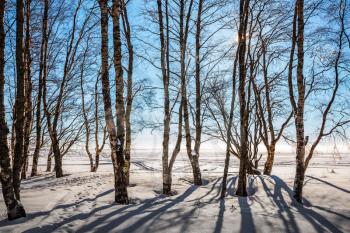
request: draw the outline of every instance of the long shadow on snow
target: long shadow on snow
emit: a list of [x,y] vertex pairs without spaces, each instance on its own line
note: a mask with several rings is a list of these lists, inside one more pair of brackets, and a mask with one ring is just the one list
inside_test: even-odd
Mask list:
[[[147,229],[152,226],[153,226],[156,221],[153,221],[161,217],[165,213],[172,207],[182,202],[198,188],[195,186],[191,186],[182,194],[177,197],[173,200],[167,200],[165,199],[160,202],[156,202],[160,197],[153,198],[140,205],[137,209],[132,210],[128,211],[123,215],[116,218],[111,218],[117,216],[120,212],[119,210],[113,211],[80,228],[77,232],[85,232],[92,229],[96,226],[104,222],[109,219],[111,220],[104,225],[94,230],[101,232],[108,232],[118,230],[117,227],[129,219],[135,218],[135,216],[142,216],[137,221],[130,225],[120,230],[123,232],[135,232],[145,225],[145,224],[149,224]],[[188,215],[178,215],[178,218],[170,220],[168,224],[172,225],[183,222],[183,219]],[[150,208],[155,207],[164,203],[164,205],[155,210]],[[165,226],[164,229],[168,228],[170,226]],[[135,205],[129,205],[129,207],[133,207]],[[153,232],[155,231],[153,228]]]
[[[292,201],[292,206],[296,208],[297,212],[294,212],[303,216],[314,228],[318,232],[332,232],[341,233],[342,231],[337,228],[334,224],[329,221],[323,216],[313,210],[303,206],[295,201],[293,197],[293,192],[283,180],[276,176],[270,176],[275,182],[274,190],[273,193],[270,191],[265,182],[261,177],[261,179],[264,189],[267,194],[273,201],[277,205],[278,209],[278,215],[282,220],[286,228],[287,232],[292,233],[298,233],[303,232],[299,227],[295,221],[295,217],[290,206],[289,206],[284,198],[282,191],[284,190]],[[285,211],[287,214],[287,219],[283,214]],[[304,199],[304,202],[308,203],[308,200]]]
[[322,179],[312,176],[308,176],[310,175],[306,176],[310,178],[318,181],[328,185],[332,187],[342,191],[346,193],[350,194],[350,191],[348,190],[335,185]]
[[[111,189],[97,195],[96,197],[92,198],[86,198],[81,200],[77,202],[66,204],[61,204],[57,205],[52,209],[48,211],[44,211],[33,213],[27,213],[27,218],[19,219],[11,222],[6,219],[0,221],[0,227],[2,226],[15,225],[22,223],[24,221],[26,222],[32,219],[33,219],[44,216],[46,217],[43,220],[49,217],[51,213],[55,211],[55,210],[64,209],[79,205],[85,202],[91,202],[96,200],[101,197],[106,195],[114,191],[114,189]],[[87,215],[91,215],[96,212],[108,207],[110,206],[102,206],[102,207],[95,209],[89,213],[81,214],[74,216],[73,215],[74,219],[72,218],[66,219],[59,223],[53,223],[52,225],[41,227],[36,228],[26,231],[27,232],[47,232],[47,228],[51,229],[55,229],[60,226],[68,223],[78,219],[82,219],[86,218]]]
[[[235,195],[235,185],[238,177],[234,175],[227,183],[227,194],[238,198],[238,202],[240,207],[241,221],[240,232],[243,233],[252,233],[256,232],[256,230],[250,206],[248,202],[248,197],[239,197]],[[214,232],[217,233],[221,233],[223,228],[224,214],[226,209],[225,204],[225,199],[220,199],[219,202],[219,211],[215,226]],[[248,191],[252,194],[253,191],[254,193],[253,183],[254,179],[248,179]],[[222,185],[221,183],[219,191],[220,190],[221,190]]]

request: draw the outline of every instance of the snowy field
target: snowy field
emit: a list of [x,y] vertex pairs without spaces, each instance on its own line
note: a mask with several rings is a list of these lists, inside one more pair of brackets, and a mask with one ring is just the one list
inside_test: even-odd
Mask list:
[[185,154],[180,154],[175,164],[173,176],[173,188],[178,194],[169,198],[160,194],[162,186],[161,171],[161,153],[151,150],[134,150],[132,161],[131,185],[128,189],[131,205],[122,206],[113,204],[114,196],[112,166],[108,155],[102,157],[98,173],[90,173],[87,158],[83,152],[73,152],[64,158],[64,170],[67,176],[56,180],[53,173],[45,173],[46,163],[43,157],[40,161],[41,176],[22,181],[21,197],[29,217],[10,222],[6,221],[4,201],[0,198],[0,232],[151,232],[201,232],[277,232],[350,232],[350,155],[342,154],[335,156],[323,154],[316,155],[307,171],[304,193],[304,206],[294,203],[291,197],[294,172],[294,154],[277,154],[272,177],[258,176],[249,176],[249,197],[241,198],[234,195],[237,179],[238,163],[237,159],[231,159],[228,195],[225,200],[220,200],[219,194],[223,169],[223,153],[207,151],[201,155],[200,162],[204,184],[201,188],[191,185],[191,170]]

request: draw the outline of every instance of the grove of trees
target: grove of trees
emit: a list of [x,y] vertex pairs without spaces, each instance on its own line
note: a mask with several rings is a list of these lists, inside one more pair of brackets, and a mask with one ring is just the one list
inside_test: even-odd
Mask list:
[[[39,175],[38,162],[40,157],[47,159],[47,171],[51,172],[52,157],[56,179],[64,176],[63,158],[75,147],[84,148],[92,172],[98,172],[100,156],[104,150],[110,153],[114,176],[115,202],[119,204],[129,204],[128,188],[130,184],[133,137],[134,133],[145,128],[155,130],[162,133],[162,190],[164,195],[172,195],[172,169],[181,150],[185,150],[191,169],[194,185],[202,186],[201,145],[209,140],[217,140],[226,144],[221,197],[226,196],[230,162],[235,159],[239,162],[236,196],[248,196],[247,177],[251,175],[272,175],[277,145],[283,141],[295,146],[295,159],[294,198],[298,203],[303,203],[303,187],[307,169],[320,143],[338,141],[347,142],[350,119],[349,93],[350,87],[350,3],[346,0],[323,1],[317,0],[149,0],[142,1],[130,0],[0,0],[0,175],[3,195],[10,220],[27,216],[20,200],[21,180]],[[142,113],[147,111],[157,115],[151,119],[144,118]]]

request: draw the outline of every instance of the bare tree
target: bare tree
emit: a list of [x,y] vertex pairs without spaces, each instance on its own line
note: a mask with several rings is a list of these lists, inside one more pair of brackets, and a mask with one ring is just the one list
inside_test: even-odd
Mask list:
[[247,196],[247,177],[248,155],[248,125],[249,113],[247,104],[246,83],[246,48],[247,30],[248,14],[249,4],[250,0],[240,0],[240,14],[238,37],[238,41],[239,45],[238,50],[238,55],[239,85],[238,90],[239,94],[240,114],[240,148],[239,152],[240,158],[240,166],[239,171],[238,184],[236,194],[240,196]]
[[127,4],[125,0],[121,0],[121,11],[123,30],[125,35],[127,47],[128,55],[127,78],[127,93],[126,100],[125,123],[125,167],[124,165],[126,181],[129,186],[130,181],[130,165],[131,143],[131,135],[132,131],[131,124],[131,116],[133,100],[134,97],[133,92],[133,77],[134,55],[134,50],[132,41],[131,28],[129,21],[129,18],[127,8]]
[[[89,119],[88,110],[86,109],[84,85],[84,80],[85,72],[84,72],[87,68],[86,60],[89,55],[88,51],[89,47],[89,42],[90,38],[88,38],[82,60],[80,72],[80,82],[82,103],[82,109],[84,121],[85,131],[85,150],[88,156],[90,163],[90,172],[96,172],[98,168],[99,164],[99,158],[104,148],[107,137],[107,130],[104,126],[103,133],[103,141],[101,145],[99,143],[99,130],[100,124],[99,109],[99,96],[98,89],[99,77],[96,78],[93,99],[94,111],[94,115],[93,119]],[[93,155],[90,150],[90,144],[91,130],[93,130],[91,126],[91,121],[93,120],[95,125],[93,134],[95,135],[95,158],[94,160]]]
[[[330,98],[321,108],[321,124],[317,132],[316,138],[307,153],[306,148],[310,137],[306,136],[305,135],[304,117],[307,100],[314,88],[314,82],[315,76],[311,76],[311,83],[309,89],[307,89],[308,85],[305,79],[303,70],[304,68],[304,56],[305,58],[304,43],[305,39],[304,30],[305,25],[304,10],[305,5],[303,0],[297,0],[295,6],[295,13],[293,23],[293,27],[292,46],[290,56],[289,72],[288,76],[290,101],[293,108],[293,112],[294,116],[296,133],[296,143],[297,147],[296,152],[296,171],[294,183],[294,197],[298,202],[302,203],[304,181],[305,177],[305,173],[310,161],[314,154],[315,150],[319,143],[323,138],[332,134],[338,128],[349,122],[349,121],[340,119],[339,121],[333,120],[332,126],[328,125],[331,121],[329,120],[335,100],[336,100],[340,85],[343,49],[345,40],[344,26],[345,2],[341,0],[337,8],[339,17],[338,18],[339,30],[336,34],[336,49],[333,56],[329,58],[331,61],[328,65],[332,68],[334,76],[332,78],[333,83],[330,88]],[[296,79],[297,83],[297,93],[294,93],[292,72],[293,70],[293,60],[295,47],[297,50],[297,75]]]
[[20,201],[20,194],[21,170],[23,162],[24,129],[25,115],[24,116],[25,96],[25,74],[24,51],[24,0],[17,0],[16,3],[16,68],[17,74],[16,83],[17,87],[16,91],[15,114],[14,121],[15,127],[15,142],[13,164],[13,182],[16,199]]
[[87,25],[91,17],[91,11],[88,12],[78,31],[78,13],[82,6],[83,0],[79,0],[73,14],[72,29],[68,37],[68,44],[63,67],[63,75],[61,80],[59,81],[58,94],[54,99],[49,102],[47,96],[48,96],[47,91],[48,90],[47,77],[43,76],[43,96],[44,110],[46,117],[48,129],[52,144],[52,149],[55,161],[55,172],[57,178],[63,176],[62,163],[62,158],[69,150],[77,140],[83,127],[84,126],[76,122],[78,117],[73,118],[71,122],[67,125],[67,123],[63,121],[63,114],[66,106],[65,102],[69,99],[67,95],[69,82],[73,79],[74,75],[73,71],[76,66],[76,61],[78,49],[83,37],[89,29]]
[[40,60],[39,71],[38,86],[38,90],[36,106],[36,137],[35,148],[33,156],[33,160],[32,167],[31,176],[37,176],[37,169],[39,156],[42,140],[42,116],[41,112],[42,112],[41,106],[43,90],[43,76],[47,77],[47,58],[48,36],[48,22],[49,2],[48,0],[44,0],[44,7],[42,23],[42,37],[40,51]]
[[25,113],[24,132],[24,136],[23,159],[21,179],[26,179],[26,173],[28,169],[28,159],[29,149],[30,137],[32,129],[32,120],[33,122],[32,109],[33,106],[32,101],[32,78],[31,67],[32,63],[31,50],[31,34],[30,30],[31,8],[31,0],[25,0],[26,6],[25,5],[26,12],[26,24],[25,49],[24,53],[25,67],[25,105],[24,109]]
[[[102,66],[101,71],[102,85],[103,99],[104,101],[105,119],[108,131],[111,150],[111,156],[113,164],[114,175],[115,183],[115,199],[116,203],[123,204],[128,204],[128,196],[127,192],[125,176],[123,168],[124,151],[118,151],[118,149],[122,149],[123,145],[124,140],[119,142],[116,140],[120,140],[117,136],[117,129],[114,122],[113,117],[111,99],[110,94],[110,90],[108,66],[108,11],[107,0],[100,0],[99,2],[101,13],[101,52]],[[118,7],[117,2],[113,2],[113,6],[114,28],[117,27],[116,22],[119,22],[119,11]],[[118,131],[118,135],[123,137],[125,135],[119,135],[123,132]],[[115,38],[116,41],[119,38]],[[116,16],[118,19],[117,21]]]
[[6,121],[4,99],[5,94],[4,90],[5,82],[5,75],[4,71],[5,63],[5,41],[4,16],[6,4],[6,1],[1,1],[0,4],[0,169],[1,167],[0,178],[2,189],[3,197],[7,208],[8,218],[10,220],[12,220],[23,217],[27,217],[23,206],[16,197],[14,189],[13,180],[13,176],[12,171],[9,151],[7,138],[8,130]]
[[[285,48],[279,45],[279,41],[284,41],[288,26],[290,14],[285,10],[273,10],[275,2],[268,0],[262,3],[263,7],[258,11],[258,17],[256,17],[257,25],[257,38],[256,45],[259,53],[258,68],[261,74],[252,78],[252,84],[254,92],[257,116],[255,120],[260,126],[259,135],[267,151],[267,157],[264,168],[264,175],[271,175],[276,149],[276,145],[282,137],[284,131],[287,127],[292,117],[290,107],[285,104],[287,97],[283,94],[285,90],[284,74],[288,66],[281,58],[286,51]],[[283,64],[279,69],[273,66],[276,62]],[[281,122],[278,128],[276,122]]]

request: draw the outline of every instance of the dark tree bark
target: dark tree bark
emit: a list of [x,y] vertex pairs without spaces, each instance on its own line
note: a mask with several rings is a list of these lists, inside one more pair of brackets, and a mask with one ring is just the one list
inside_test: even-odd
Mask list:
[[248,130],[249,126],[248,124],[249,114],[247,101],[246,86],[246,48],[247,26],[249,4],[249,0],[240,0],[240,16],[238,36],[239,44],[238,60],[239,68],[239,88],[238,86],[239,94],[240,116],[240,147],[239,151],[240,157],[240,161],[238,183],[236,194],[239,196],[247,196],[247,178],[248,158]]
[[[111,150],[111,157],[113,165],[115,184],[115,199],[116,203],[123,204],[128,204],[128,197],[125,179],[125,175],[123,169],[124,162],[123,153],[124,133],[118,130],[118,134],[119,138],[117,136],[117,130],[113,118],[112,107],[110,93],[110,89],[108,69],[108,11],[107,0],[100,0],[99,2],[101,14],[101,51],[102,67],[101,71],[102,85],[103,99],[104,103],[105,119],[109,135],[110,144]],[[118,3],[114,1],[113,4],[113,16],[114,34],[117,34],[117,28],[115,28],[120,26],[116,24],[116,20],[119,24],[119,16]],[[121,67],[118,67],[117,78],[120,71]],[[118,123],[120,123],[122,119],[118,119]],[[120,106],[120,103],[118,103],[118,111]],[[114,41],[115,44],[118,44],[117,41]],[[120,79],[116,81],[123,82]],[[118,40],[118,37],[113,39]],[[119,92],[121,87],[119,86]],[[118,50],[117,46],[115,49]],[[117,63],[119,61],[114,61]],[[120,83],[116,84],[120,85]]]
[[304,117],[305,95],[305,91],[303,70],[304,62],[304,0],[297,0],[296,4],[297,12],[297,27],[298,31],[297,40],[297,56],[298,60],[297,67],[297,85],[298,93],[297,110],[295,114],[295,121],[297,142],[296,157],[296,172],[294,186],[295,198],[298,202],[302,202],[302,188],[304,184],[305,170],[305,166],[304,162],[305,156],[305,148],[306,142],[304,130]]
[[0,169],[1,167],[0,179],[2,187],[3,198],[7,208],[8,218],[10,220],[12,220],[23,217],[27,217],[24,208],[20,202],[16,199],[14,190],[13,181],[13,177],[11,165],[11,161],[8,147],[7,136],[9,131],[7,127],[5,112],[6,112],[4,102],[4,96],[5,76],[4,72],[5,62],[5,40],[4,19],[4,15],[5,11],[6,1],[1,1],[0,4]]
[[31,176],[36,176],[38,173],[37,169],[41,143],[42,124],[41,119],[41,104],[43,92],[43,76],[46,75],[47,52],[48,38],[47,32],[48,30],[48,16],[49,4],[48,0],[44,0],[44,10],[42,24],[42,38],[40,52],[40,63],[39,72],[38,89],[38,93],[36,105],[36,139],[35,148],[33,156],[33,162],[32,167]]
[[122,67],[121,34],[120,25],[121,9],[120,0],[113,0],[112,12],[113,30],[114,59],[114,63],[116,83],[116,128],[117,132],[116,139],[116,174],[117,174],[115,182],[116,188],[116,202],[122,204],[128,204],[127,185],[125,174],[124,172],[125,160],[124,154],[125,138],[125,117],[124,94],[123,67]]
[[17,75],[16,84],[17,88],[16,90],[15,113],[15,143],[13,163],[13,181],[14,189],[17,200],[20,200],[20,193],[21,171],[22,166],[23,162],[24,128],[25,114],[24,116],[25,96],[25,74],[24,51],[24,0],[17,0],[16,3],[16,67]]

